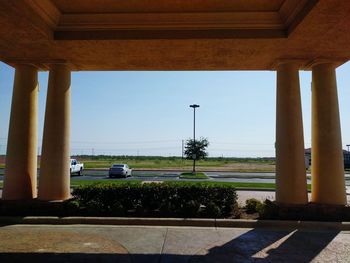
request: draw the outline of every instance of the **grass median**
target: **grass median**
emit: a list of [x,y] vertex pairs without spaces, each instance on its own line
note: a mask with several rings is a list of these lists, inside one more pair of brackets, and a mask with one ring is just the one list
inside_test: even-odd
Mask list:
[[179,178],[184,179],[209,179],[209,178],[206,174],[199,172],[194,174],[189,172],[184,172],[186,173],[181,173],[179,177]]
[[[237,189],[246,189],[269,190],[274,191],[276,187],[275,183],[265,183],[243,182],[220,182],[204,181],[200,181],[201,184],[220,185],[227,185],[235,187]],[[86,180],[72,179],[71,182],[71,187],[74,188],[79,186],[90,185],[98,183],[104,183],[108,184],[112,183],[119,184],[124,184],[128,182],[137,182],[142,183],[142,180],[118,180],[114,179],[92,180]],[[186,181],[167,181],[167,183],[174,184],[195,184],[200,182]],[[308,190],[311,190],[311,186],[312,185],[308,184]]]

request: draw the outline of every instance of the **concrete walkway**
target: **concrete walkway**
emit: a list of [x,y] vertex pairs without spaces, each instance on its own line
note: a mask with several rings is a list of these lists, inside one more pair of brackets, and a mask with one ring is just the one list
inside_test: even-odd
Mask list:
[[154,263],[165,262],[169,263],[194,262],[264,262],[350,262],[350,231],[342,231],[302,230],[278,228],[274,229],[262,228],[251,229],[243,228],[215,228],[181,227],[110,226],[90,225],[11,225],[0,227],[0,262],[118,262],[137,262]]
[[[247,199],[254,198],[264,202],[265,199],[274,200],[275,200],[275,191],[271,191],[251,190],[237,190],[238,199],[238,203],[242,206],[244,206]],[[350,204],[350,187],[347,187],[347,202],[349,206]],[[311,199],[311,195],[309,192],[308,197],[310,201]]]

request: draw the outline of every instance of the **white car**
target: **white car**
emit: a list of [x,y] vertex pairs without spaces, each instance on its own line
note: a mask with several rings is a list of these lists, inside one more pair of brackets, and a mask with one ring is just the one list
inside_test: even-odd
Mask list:
[[109,176],[110,178],[115,177],[123,177],[125,178],[132,175],[132,171],[127,164],[113,164],[109,170]]
[[71,176],[73,174],[79,174],[77,175],[81,176],[84,168],[84,164],[79,162],[75,159],[70,159],[70,172]]

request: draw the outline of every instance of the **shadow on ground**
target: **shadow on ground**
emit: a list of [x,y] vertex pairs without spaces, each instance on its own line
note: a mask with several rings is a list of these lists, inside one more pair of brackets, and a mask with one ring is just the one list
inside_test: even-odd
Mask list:
[[264,230],[254,229],[228,242],[221,246],[210,248],[205,256],[193,256],[190,262],[293,262],[304,263],[312,261],[316,256],[320,254],[327,245],[336,237],[339,232],[309,232],[297,230],[278,232],[276,231],[272,232]]
[[[332,242],[339,232],[333,231],[321,232],[296,230],[286,231],[281,230],[253,229],[229,241],[222,244],[219,242],[210,246],[193,252],[193,254],[182,255],[181,251],[177,254],[167,254],[165,249],[162,254],[102,253],[71,253],[64,251],[57,253],[50,253],[37,251],[29,252],[4,252],[0,253],[0,262],[104,262],[143,262],[147,263],[158,262],[188,262],[192,263],[203,262],[259,262],[293,262],[304,263],[312,261],[318,255]],[[335,250],[324,253],[328,261],[337,256]],[[21,248],[13,248],[14,250],[21,251]]]

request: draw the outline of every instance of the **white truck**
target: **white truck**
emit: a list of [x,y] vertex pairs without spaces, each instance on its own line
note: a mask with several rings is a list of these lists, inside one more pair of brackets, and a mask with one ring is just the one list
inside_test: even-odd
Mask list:
[[70,159],[70,172],[71,176],[73,174],[79,174],[77,175],[81,176],[84,168],[84,164],[79,162],[75,159]]

